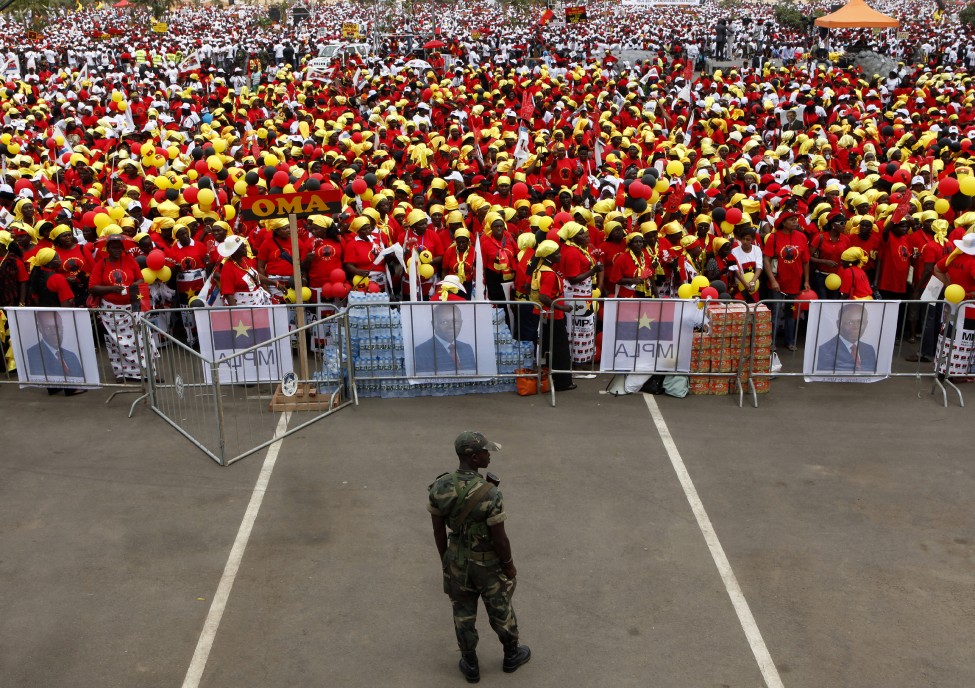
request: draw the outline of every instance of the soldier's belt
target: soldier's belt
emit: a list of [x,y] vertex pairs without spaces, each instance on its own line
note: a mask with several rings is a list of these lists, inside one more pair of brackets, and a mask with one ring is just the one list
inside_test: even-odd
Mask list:
[[468,554],[468,558],[472,560],[485,561],[489,561],[498,559],[496,552],[483,552],[469,551]]

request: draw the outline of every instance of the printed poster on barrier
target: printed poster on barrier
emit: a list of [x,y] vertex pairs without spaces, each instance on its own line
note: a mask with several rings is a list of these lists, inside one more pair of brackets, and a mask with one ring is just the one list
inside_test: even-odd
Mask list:
[[699,309],[697,302],[680,300],[647,301],[624,299],[611,299],[604,302],[604,321],[600,372],[624,373],[628,372],[669,373],[689,372],[694,328],[704,321],[704,311]]
[[[939,373],[952,377],[967,377],[975,374],[975,306],[966,306],[959,309],[954,318],[954,322],[943,326],[942,332],[939,336],[938,348],[939,354]],[[951,316],[947,311],[943,319],[947,322],[951,320]]]
[[8,308],[6,312],[18,378],[22,386],[75,387],[98,385],[100,381],[93,331],[88,312],[83,309],[59,308]]
[[[214,362],[229,356],[219,366],[219,382],[230,384],[279,381],[283,375],[293,369],[290,338],[286,336],[270,344],[239,355],[234,355],[262,343],[287,334],[289,330],[287,308],[241,308],[237,309],[195,309],[200,343],[200,353],[206,359]],[[212,382],[211,369],[209,365],[204,364],[204,376],[207,383]]]
[[876,382],[890,375],[897,331],[898,302],[888,301],[814,301],[810,303],[803,365],[805,381],[850,382]]
[[497,375],[497,365],[493,316],[496,309],[489,303],[442,302],[427,306],[403,305],[401,312],[406,376],[410,378],[410,383],[469,381]]

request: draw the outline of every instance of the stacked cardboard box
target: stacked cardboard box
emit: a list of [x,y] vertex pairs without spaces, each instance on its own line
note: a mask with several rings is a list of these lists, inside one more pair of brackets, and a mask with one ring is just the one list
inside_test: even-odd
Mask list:
[[[750,323],[746,304],[737,302],[708,303],[708,331],[695,333],[692,348],[689,386],[691,395],[725,395],[738,391],[733,373],[737,373],[743,385],[747,385],[748,377],[747,362],[751,353],[750,347],[754,346],[756,357],[754,369],[756,373],[769,371],[771,342],[771,312],[763,305],[759,305],[754,323]],[[755,377],[756,392],[767,392],[769,387],[769,377]],[[718,377],[709,374],[726,374]]]

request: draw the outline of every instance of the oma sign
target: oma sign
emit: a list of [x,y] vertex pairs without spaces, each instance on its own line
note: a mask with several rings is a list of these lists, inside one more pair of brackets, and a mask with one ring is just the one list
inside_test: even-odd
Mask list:
[[274,194],[243,197],[241,205],[242,218],[246,220],[265,220],[277,218],[286,218],[292,214],[298,217],[303,217],[316,214],[326,214],[341,211],[342,190],[336,189],[322,189],[315,191],[311,191],[288,194]]

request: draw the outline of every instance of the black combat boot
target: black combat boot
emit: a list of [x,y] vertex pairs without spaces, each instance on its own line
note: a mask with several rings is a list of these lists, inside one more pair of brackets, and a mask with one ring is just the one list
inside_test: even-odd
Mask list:
[[522,665],[528,662],[531,657],[531,651],[529,647],[525,645],[520,645],[516,642],[504,647],[503,671],[506,673],[511,673],[515,671]]
[[475,683],[479,682],[480,678],[478,658],[475,651],[463,652],[459,664],[459,669],[469,683]]

